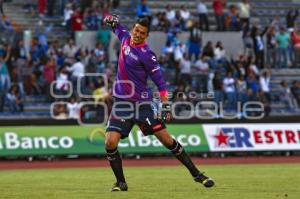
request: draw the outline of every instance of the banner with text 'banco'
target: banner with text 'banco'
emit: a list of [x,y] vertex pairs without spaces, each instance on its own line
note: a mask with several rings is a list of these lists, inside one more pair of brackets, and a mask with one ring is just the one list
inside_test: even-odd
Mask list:
[[[104,146],[105,126],[23,126],[21,127],[0,127],[0,156],[17,156],[40,155],[59,155],[84,154],[88,155],[97,154],[105,154]],[[172,136],[178,140],[185,148],[189,152],[205,152],[209,151],[208,144],[201,125],[199,124],[182,124],[174,125],[168,125],[168,129]],[[125,139],[120,142],[119,147],[120,152],[125,153],[169,153],[169,151],[157,140],[155,136],[143,136],[142,132],[136,127],[134,127],[128,138]]]

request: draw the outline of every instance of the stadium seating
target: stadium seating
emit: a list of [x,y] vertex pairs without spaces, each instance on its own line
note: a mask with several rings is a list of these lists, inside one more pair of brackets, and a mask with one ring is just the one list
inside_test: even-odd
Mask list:
[[[252,0],[251,2],[253,6],[252,19],[260,21],[263,26],[267,25],[273,17],[278,16],[284,21],[286,13],[289,9],[293,9],[300,6],[300,2],[293,2],[293,0],[269,0],[271,1]],[[28,13],[27,15],[21,7],[28,1],[17,0],[13,0],[12,2],[5,5],[6,12],[19,24],[26,29],[34,30],[38,21],[38,18],[32,18]],[[148,0],[148,3],[151,9],[152,13],[155,13],[164,10],[166,5],[169,4],[175,9],[178,9],[183,4],[191,11],[192,15],[196,16],[197,14],[196,9],[197,1],[195,0],[190,1],[174,0],[156,1],[158,0]],[[122,16],[122,22],[130,26],[136,19],[136,12],[132,5],[133,0],[120,0],[120,6],[116,9],[111,11]],[[58,12],[55,17],[45,17],[45,24],[54,24],[54,29],[50,35],[50,38],[55,38],[58,34],[62,38],[67,36],[64,30],[61,25],[63,18]],[[213,30],[215,26],[215,18],[214,18],[210,0],[204,0],[204,3],[208,6],[209,20]],[[237,0],[228,0],[226,5],[235,5],[241,1]]]
[[[285,16],[288,10],[300,6],[300,3],[293,2],[292,0],[272,0],[268,1],[264,0],[252,0],[253,7],[252,18],[254,20],[259,20],[262,25],[267,25],[275,16],[279,16],[281,21],[285,22]],[[298,80],[300,75],[300,69],[272,69],[271,88],[271,93],[272,101],[271,105],[272,109],[271,115],[300,115],[300,109],[291,110],[287,109],[286,105],[279,100],[278,99],[280,94],[278,89],[281,81],[286,80],[290,85],[293,80]],[[17,116],[24,117],[49,117],[50,104],[46,102],[46,96],[41,95],[39,96],[26,96],[24,103],[24,113],[8,113],[6,112],[0,113],[0,118],[8,118]],[[26,4],[26,0],[14,0],[5,4],[5,11],[9,17],[13,19],[23,30],[28,29],[34,31],[39,20],[37,17],[33,17],[23,9],[24,4]],[[148,0],[148,3],[153,13],[159,12],[164,10],[167,4],[171,4],[174,9],[177,9],[184,3],[194,16],[196,16],[196,8],[197,2],[196,0],[192,1],[168,0],[164,1]],[[63,19],[59,12],[56,12],[56,16],[52,17],[45,17],[44,22],[49,25],[49,24],[53,24],[53,31],[48,35],[48,40],[58,39],[64,42],[69,36],[66,32],[64,27],[61,26]],[[136,20],[136,13],[132,6],[132,0],[122,0],[119,7],[111,11],[122,16],[122,20],[125,24],[130,25]],[[207,4],[209,13],[209,20],[211,25],[211,29],[214,29],[215,25],[215,19],[212,12],[211,1],[205,0],[204,2]],[[240,0],[229,0],[227,5],[237,4]],[[175,88],[171,86],[173,91]]]
[[47,97],[44,95],[28,95],[30,96],[25,96],[25,98],[23,101],[24,108],[24,112],[18,112],[12,113],[8,111],[8,107],[4,107],[4,112],[0,112],[0,119],[10,119],[14,118],[22,119],[27,118],[25,119],[36,118],[49,118],[50,116],[50,107],[51,103],[47,102]]
[[298,69],[292,69],[274,70],[273,68],[272,72],[271,85],[271,93],[272,101],[271,106],[272,110],[271,115],[275,116],[286,115],[300,115],[300,109],[288,110],[288,109],[285,104],[281,102],[278,98],[280,94],[279,92],[280,82],[285,81],[289,82],[290,83],[294,80],[299,80],[300,70]]

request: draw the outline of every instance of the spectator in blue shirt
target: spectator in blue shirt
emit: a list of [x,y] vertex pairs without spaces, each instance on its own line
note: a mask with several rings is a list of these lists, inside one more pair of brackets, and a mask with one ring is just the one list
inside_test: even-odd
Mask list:
[[99,29],[98,24],[99,24],[99,20],[97,15],[91,8],[88,12],[88,13],[85,19],[85,25],[86,25],[88,30],[97,30]]
[[20,88],[16,85],[13,85],[10,89],[10,90],[6,95],[6,96],[10,111],[14,113],[17,112],[23,112],[23,103],[19,89]]
[[248,77],[247,78],[247,88],[252,90],[252,91],[255,96],[258,91],[259,89],[259,84],[256,77],[254,73],[250,73]]
[[137,9],[137,16],[140,18],[146,17],[150,17],[151,15],[151,13],[149,5],[147,5],[147,1],[145,0],[141,0],[141,3],[138,4]]

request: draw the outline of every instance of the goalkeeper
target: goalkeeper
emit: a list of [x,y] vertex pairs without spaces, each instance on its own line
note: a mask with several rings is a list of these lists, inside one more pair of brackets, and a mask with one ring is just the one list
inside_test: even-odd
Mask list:
[[[168,96],[166,83],[162,75],[156,56],[145,42],[149,34],[150,26],[148,19],[144,18],[139,19],[133,26],[130,33],[120,24],[118,16],[114,15],[109,15],[105,17],[104,22],[111,27],[114,32],[121,42],[120,53],[118,63],[118,69],[113,90],[114,102],[113,108],[109,120],[106,131],[105,145],[107,154],[107,158],[114,173],[116,178],[116,182],[113,186],[111,191],[127,191],[128,187],[123,173],[122,162],[120,155],[117,148],[120,140],[128,136],[134,124],[138,125],[145,136],[151,135],[155,135],[160,142],[173,153],[175,157],[188,169],[195,181],[200,183],[207,187],[212,187],[214,184],[213,180],[206,176],[198,170],[179,142],[172,138],[167,130],[164,122],[170,121],[171,117],[170,105],[168,102]],[[151,104],[153,98],[151,91],[147,86],[147,80],[149,76],[158,88],[162,105],[161,108],[161,113],[159,117],[156,116]]]

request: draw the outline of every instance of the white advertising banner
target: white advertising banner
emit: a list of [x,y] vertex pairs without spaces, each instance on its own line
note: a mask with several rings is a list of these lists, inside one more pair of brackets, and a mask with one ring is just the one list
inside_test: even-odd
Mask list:
[[268,151],[291,150],[300,150],[300,124],[289,124],[287,123],[283,124],[277,123],[279,124],[211,124],[203,125],[203,130],[208,142],[209,147],[211,152],[218,151]]

